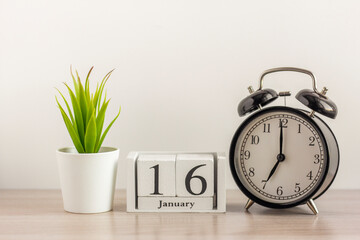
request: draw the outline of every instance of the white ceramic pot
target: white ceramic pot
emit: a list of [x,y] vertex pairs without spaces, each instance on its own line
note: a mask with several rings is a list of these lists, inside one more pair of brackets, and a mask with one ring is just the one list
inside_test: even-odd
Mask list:
[[117,168],[119,153],[119,149],[107,147],[102,147],[98,153],[86,154],[78,154],[75,148],[64,148],[57,150],[57,158],[62,192],[64,207],[65,211],[76,213],[98,213],[112,210],[115,187],[116,182]]

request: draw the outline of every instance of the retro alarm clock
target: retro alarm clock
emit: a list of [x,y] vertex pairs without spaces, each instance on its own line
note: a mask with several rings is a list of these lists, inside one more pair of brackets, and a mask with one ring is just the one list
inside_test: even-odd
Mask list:
[[[322,91],[318,91],[314,74],[306,69],[287,67],[268,69],[261,75],[259,88],[255,91],[249,86],[250,95],[239,103],[238,112],[241,117],[252,113],[238,128],[232,140],[229,158],[232,175],[239,188],[249,198],[245,206],[247,210],[255,203],[272,208],[288,208],[301,205],[306,203],[314,214],[319,213],[314,200],[321,196],[331,185],[336,175],[339,164],[339,149],[337,141],[331,129],[318,115],[322,115],[329,118],[335,119],[338,111],[335,103],[326,96],[327,88],[324,87]],[[263,89],[263,78],[270,73],[289,71],[306,74],[312,78],[312,89],[303,89],[297,93],[296,98],[311,111],[284,106],[263,107],[281,97],[291,96],[290,92],[277,92],[271,88]]]

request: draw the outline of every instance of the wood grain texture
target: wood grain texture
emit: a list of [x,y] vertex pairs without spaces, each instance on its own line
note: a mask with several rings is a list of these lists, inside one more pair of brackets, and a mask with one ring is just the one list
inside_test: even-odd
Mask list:
[[97,239],[191,239],[304,239],[360,239],[360,190],[331,190],[316,202],[320,212],[319,216],[314,216],[306,206],[283,210],[268,209],[255,204],[251,208],[249,212],[245,211],[243,207],[247,200],[240,191],[234,190],[228,191],[227,202],[227,213],[206,213],[202,214],[196,213],[126,213],[125,191],[116,191],[114,211],[98,214],[73,214],[64,211],[62,205],[61,192],[57,190],[0,190],[0,240],[25,239],[47,240],[58,239],[84,239],[88,240]]

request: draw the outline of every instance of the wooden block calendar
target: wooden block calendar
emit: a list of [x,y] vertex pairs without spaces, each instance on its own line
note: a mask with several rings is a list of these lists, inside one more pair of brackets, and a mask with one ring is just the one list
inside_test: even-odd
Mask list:
[[127,168],[128,172],[127,187],[127,212],[225,212],[226,208],[225,175],[225,154],[213,152],[200,153],[172,152],[131,152],[128,156]]

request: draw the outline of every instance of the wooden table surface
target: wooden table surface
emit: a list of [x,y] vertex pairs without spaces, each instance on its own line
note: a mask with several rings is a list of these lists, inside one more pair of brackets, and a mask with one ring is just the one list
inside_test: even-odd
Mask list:
[[306,206],[283,210],[268,209],[254,204],[249,212],[244,211],[244,206],[246,199],[240,191],[234,190],[228,191],[227,202],[227,212],[222,214],[176,213],[126,213],[125,191],[117,190],[115,197],[114,211],[98,214],[74,214],[63,211],[61,194],[60,190],[0,190],[0,239],[8,240],[17,239],[45,239],[49,240],[83,239],[87,240],[96,239],[214,239],[342,239],[360,239],[360,190],[330,190],[316,202],[320,215],[314,216]]

